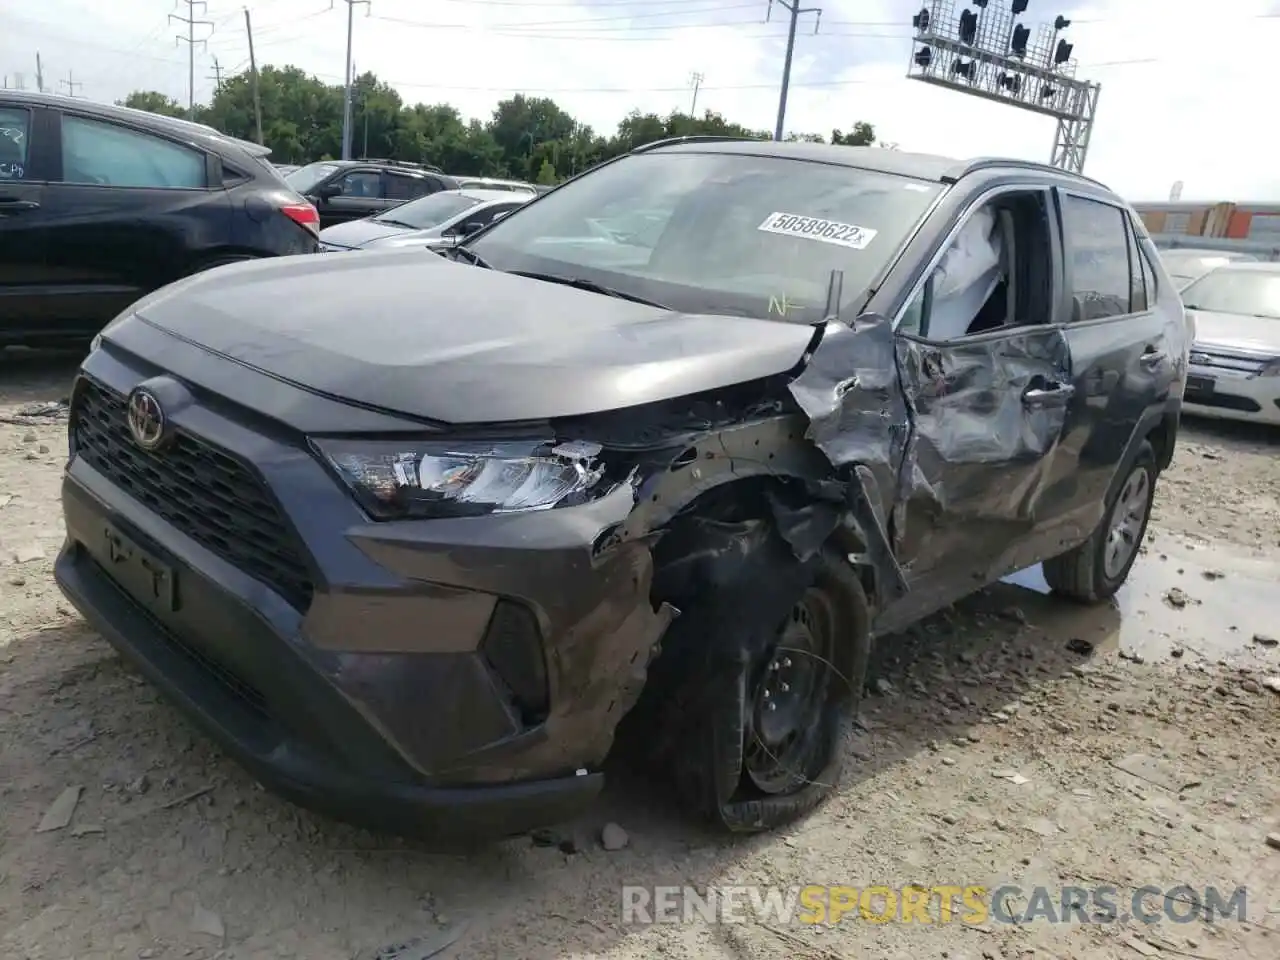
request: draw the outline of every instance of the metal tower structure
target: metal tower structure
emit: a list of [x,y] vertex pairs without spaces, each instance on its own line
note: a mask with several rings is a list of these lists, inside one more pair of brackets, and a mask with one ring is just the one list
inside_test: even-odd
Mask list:
[[1083,171],[1095,118],[1100,85],[1077,78],[1072,44],[1060,36],[1071,22],[1061,15],[1050,24],[1027,26],[1019,19],[1027,10],[1029,0],[959,0],[928,0],[912,19],[915,35],[907,77],[1055,118],[1057,129],[1050,164],[1079,174]]

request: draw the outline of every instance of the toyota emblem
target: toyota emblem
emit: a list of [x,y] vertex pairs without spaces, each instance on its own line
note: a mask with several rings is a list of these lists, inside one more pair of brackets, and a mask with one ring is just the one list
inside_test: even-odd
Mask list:
[[138,388],[131,393],[128,401],[127,414],[128,426],[135,442],[145,450],[155,450],[166,440],[166,421],[164,413],[156,397],[149,390]]

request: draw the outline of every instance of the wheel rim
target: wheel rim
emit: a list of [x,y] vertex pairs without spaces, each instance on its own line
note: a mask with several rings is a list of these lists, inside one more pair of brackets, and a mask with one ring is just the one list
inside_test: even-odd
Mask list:
[[1112,509],[1104,551],[1104,573],[1108,579],[1117,579],[1134,556],[1140,544],[1150,497],[1150,476],[1146,467],[1139,467],[1132,472],[1126,480]]
[[743,767],[753,784],[765,794],[789,793],[807,780],[806,774],[825,704],[836,617],[830,601],[817,587],[809,589],[793,608],[779,631],[778,641],[755,686]]

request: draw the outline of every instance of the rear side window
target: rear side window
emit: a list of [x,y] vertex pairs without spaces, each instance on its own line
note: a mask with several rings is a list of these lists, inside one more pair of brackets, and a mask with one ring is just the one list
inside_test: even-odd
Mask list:
[[19,108],[0,106],[0,180],[23,180],[26,176],[26,169],[30,128],[30,112]]
[[181,189],[204,189],[207,185],[206,159],[203,153],[156,136],[109,123],[63,115],[62,122],[63,181],[67,183],[136,188]]
[[1065,196],[1063,210],[1067,249],[1073,271],[1073,320],[1091,320],[1123,315],[1133,312],[1134,281],[1130,268],[1130,237],[1125,214],[1120,208],[1103,202],[1072,196]]
[[394,174],[386,174],[386,199],[395,200],[409,200],[417,198],[431,192],[430,186],[424,179]]

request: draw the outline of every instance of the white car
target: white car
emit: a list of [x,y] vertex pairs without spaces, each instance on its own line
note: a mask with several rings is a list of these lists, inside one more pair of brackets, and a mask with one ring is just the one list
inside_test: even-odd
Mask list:
[[1209,417],[1280,425],[1280,263],[1265,262],[1223,265],[1200,277],[1180,292],[1195,329],[1183,407],[1186,413]]
[[1160,257],[1166,269],[1180,290],[1207,273],[1222,266],[1240,262],[1255,262],[1259,259],[1252,254],[1234,251],[1193,248],[1176,248],[1160,250]]

